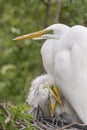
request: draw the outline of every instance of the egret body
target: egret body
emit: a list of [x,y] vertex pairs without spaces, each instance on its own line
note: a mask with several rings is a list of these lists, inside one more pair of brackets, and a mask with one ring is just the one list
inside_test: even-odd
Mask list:
[[[61,27],[59,28],[60,24],[56,24],[49,27],[42,31],[18,37],[13,40],[19,40],[27,38],[35,38],[39,37],[45,39],[47,39],[45,43],[42,47],[41,52],[42,54],[43,64],[48,74],[52,76],[53,77],[58,88],[66,99],[72,106],[80,118],[84,123],[87,123],[87,81],[87,28],[82,26],[78,25],[71,27],[72,28],[67,27],[66,31],[63,33],[61,33]],[[62,28],[62,32],[63,32],[63,28]],[[62,25],[62,27],[65,26],[63,25]]]
[[[59,89],[67,100],[72,106],[77,113],[81,120],[85,123],[87,123],[87,103],[86,105],[87,99],[87,28],[79,25],[75,25],[77,26],[73,26],[59,41],[60,47],[61,48],[57,47],[57,44],[55,44],[55,55],[56,53],[55,60],[55,79],[57,86],[58,84],[60,88]],[[58,67],[61,66],[60,68]],[[70,73],[67,73],[68,72]],[[70,75],[67,75],[68,74]]]

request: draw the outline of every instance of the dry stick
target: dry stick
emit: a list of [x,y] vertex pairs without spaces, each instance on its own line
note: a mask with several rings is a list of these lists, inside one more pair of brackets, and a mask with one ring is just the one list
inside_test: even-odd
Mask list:
[[45,122],[48,127],[53,128],[55,128],[47,122]]
[[37,125],[42,127],[43,129],[47,129],[47,126],[42,123],[38,121],[36,123]]
[[40,130],[45,130],[41,128],[35,123],[30,125],[33,126],[39,129]]
[[5,102],[4,104],[2,103],[0,103],[0,108],[3,110],[7,117],[5,121],[6,125],[7,124],[11,121],[11,115],[7,109],[6,108]]
[[83,126],[87,126],[87,124],[83,124],[76,122],[74,122],[61,128],[55,130],[63,130],[68,128],[74,125]]

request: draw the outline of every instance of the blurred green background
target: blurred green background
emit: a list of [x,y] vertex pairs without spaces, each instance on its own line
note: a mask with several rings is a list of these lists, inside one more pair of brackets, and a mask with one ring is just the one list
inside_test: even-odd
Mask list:
[[[13,38],[19,35],[32,32],[43,29],[43,28],[52,24],[58,21],[58,22],[66,24],[70,26],[72,26],[76,24],[87,25],[87,0],[36,0],[0,0],[0,100],[1,102],[5,102],[9,100],[16,104],[25,102],[26,97],[29,89],[30,83],[35,77],[43,73],[44,73],[40,52],[40,49],[42,45],[43,41],[23,40],[25,41],[12,41]],[[57,9],[60,8],[60,10]]]

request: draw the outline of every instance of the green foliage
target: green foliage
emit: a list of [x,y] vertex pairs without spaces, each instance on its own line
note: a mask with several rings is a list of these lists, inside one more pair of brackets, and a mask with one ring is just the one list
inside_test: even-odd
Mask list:
[[[37,41],[27,40],[15,42],[11,40],[18,35],[20,35],[38,30],[44,28],[45,22],[44,24],[45,18],[45,14],[46,8],[42,1],[40,0],[13,0],[15,1],[9,0],[0,0],[0,100],[3,101],[10,100],[16,104],[20,103],[21,102],[25,102],[26,97],[30,84],[31,80],[42,73],[43,72],[43,68],[41,58],[40,52],[41,44],[44,41]],[[65,24],[70,25],[78,24],[87,25],[87,0],[63,0],[62,3],[62,8],[60,14],[60,22]],[[50,16],[48,24],[50,25],[54,23],[55,13],[56,7],[56,3],[52,3],[51,5],[50,12]]]
[[66,3],[66,0],[63,0],[61,12],[60,17],[60,21],[71,26],[77,24],[85,25],[86,27],[87,23],[87,14],[86,10],[87,6],[87,1],[85,0],[70,0],[73,2],[71,2],[68,0]]
[[2,112],[4,111],[0,109],[0,122],[3,129],[4,130],[8,130],[6,129],[13,130],[17,130],[22,128],[22,126],[25,126],[25,130],[36,130],[36,128],[31,126],[30,123],[31,120],[32,122],[33,118],[32,116],[28,114],[28,109],[29,109],[27,105],[25,104],[21,104],[23,105],[15,105],[17,106],[11,105],[6,108],[9,110],[9,111],[11,115],[11,122],[8,124],[5,123],[5,121],[6,117],[4,112]]
[[[16,130],[19,128],[14,128],[14,125],[17,120],[25,120],[26,122],[26,129],[24,130],[35,130],[35,128],[31,127],[29,121],[33,118],[27,113],[26,112],[28,109],[27,105],[17,105],[25,102],[26,96],[27,95],[31,80],[42,73],[43,69],[40,52],[41,44],[44,41],[37,41],[27,40],[21,41],[16,42],[12,41],[13,38],[19,35],[39,30],[43,28],[44,28],[45,22],[45,14],[46,8],[42,1],[43,0],[13,0],[15,1],[9,0],[0,0],[0,100],[3,102],[7,102],[5,101],[9,100],[15,104],[16,104],[16,106],[12,105],[8,106],[8,110],[9,110],[12,116],[11,123],[7,126],[4,122],[5,118],[6,119],[5,115],[1,109],[0,110],[0,123],[1,123],[4,130],[8,129],[11,130]],[[70,26],[77,24],[87,25],[87,0],[63,0],[62,2],[62,6],[60,14],[60,22],[66,24]],[[55,13],[56,7],[56,3],[52,3],[51,5],[50,12],[50,17],[48,22],[48,26],[54,23]]]

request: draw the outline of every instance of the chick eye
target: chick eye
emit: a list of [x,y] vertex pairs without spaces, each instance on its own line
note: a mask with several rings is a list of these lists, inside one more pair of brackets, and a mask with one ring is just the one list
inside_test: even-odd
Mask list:
[[45,88],[45,91],[48,92],[48,90],[49,89]]

